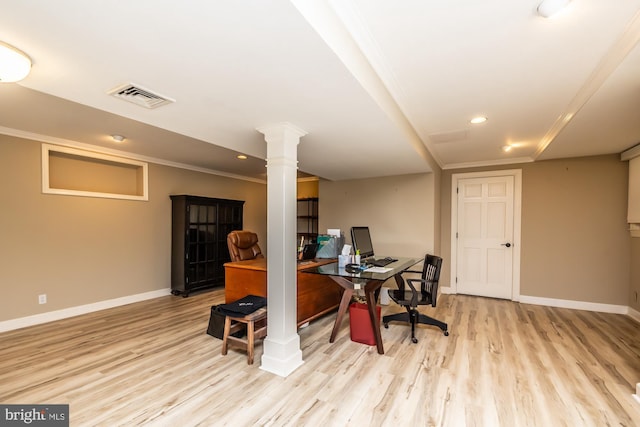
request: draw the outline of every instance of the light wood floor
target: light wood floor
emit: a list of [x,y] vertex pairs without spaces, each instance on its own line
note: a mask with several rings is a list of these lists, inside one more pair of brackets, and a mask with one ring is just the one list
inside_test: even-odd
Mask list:
[[[169,296],[56,322],[0,334],[0,404],[70,403],[71,426],[251,426],[255,425],[290,426],[640,426],[640,405],[631,397],[640,378],[640,325],[627,316],[552,308],[467,296],[441,295],[437,309],[422,309],[449,323],[451,335],[447,337],[433,327],[419,327],[417,344],[411,344],[408,327],[397,323],[382,331],[386,354],[378,355],[375,348],[350,341],[347,320],[334,344],[327,343],[335,315],[331,313],[300,331],[304,364],[285,379],[259,369],[262,345],[257,346],[255,365],[247,366],[245,354],[232,349],[227,356],[221,356],[221,341],[206,335],[210,305],[223,301],[222,289],[185,298]],[[393,303],[382,312],[400,311]]]

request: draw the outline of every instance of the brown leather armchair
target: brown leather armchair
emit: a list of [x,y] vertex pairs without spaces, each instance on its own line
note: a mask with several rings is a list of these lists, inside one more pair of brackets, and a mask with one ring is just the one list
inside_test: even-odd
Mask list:
[[227,242],[230,255],[231,261],[238,261],[249,260],[257,258],[264,258],[264,257],[258,244],[258,237],[256,233],[244,230],[237,230],[229,233],[227,237]]

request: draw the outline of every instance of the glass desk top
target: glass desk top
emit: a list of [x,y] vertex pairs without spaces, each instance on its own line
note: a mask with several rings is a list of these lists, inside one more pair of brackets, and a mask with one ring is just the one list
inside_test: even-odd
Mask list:
[[377,280],[384,281],[422,261],[422,258],[409,258],[393,257],[398,260],[391,263],[384,267],[375,267],[374,270],[369,269],[354,273],[349,272],[343,267],[339,267],[338,261],[328,264],[316,266],[300,270],[301,272],[315,274],[343,277],[350,279],[354,279]]

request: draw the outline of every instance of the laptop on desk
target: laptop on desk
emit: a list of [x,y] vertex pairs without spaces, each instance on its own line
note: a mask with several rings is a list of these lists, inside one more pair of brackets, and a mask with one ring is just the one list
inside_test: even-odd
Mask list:
[[315,243],[311,244],[305,244],[301,253],[300,252],[300,257],[298,261],[305,261],[314,259],[316,257],[318,245]]
[[368,264],[380,267],[383,267],[398,260],[388,257],[376,259],[373,247],[369,229],[367,226],[357,226],[351,228],[351,234],[354,250],[359,251],[362,263]]

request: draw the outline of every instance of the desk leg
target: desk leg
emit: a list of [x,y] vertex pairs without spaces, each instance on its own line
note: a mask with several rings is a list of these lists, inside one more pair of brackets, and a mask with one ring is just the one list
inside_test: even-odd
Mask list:
[[[383,282],[376,280],[372,280],[367,282],[364,288],[371,323],[377,348],[378,354],[384,354],[384,351],[376,308],[378,294]],[[354,285],[351,281],[339,276],[331,276],[331,278],[341,286],[344,290],[335,323],[330,338],[330,343],[334,342],[344,316],[350,304],[354,289]]]
[[405,284],[404,279],[403,279],[401,274],[395,274],[394,277],[397,287],[400,292],[400,297],[401,299],[405,299],[405,291],[407,290]]
[[384,350],[382,340],[380,329],[380,324],[377,315],[376,304],[377,306],[377,297],[383,282],[377,281],[370,281],[365,286],[365,295],[369,313],[378,353],[380,354],[384,354]]
[[337,316],[331,335],[330,339],[330,343],[334,342],[338,331],[342,322],[344,315],[348,308],[353,294],[353,288],[345,287],[340,281],[336,280],[336,282],[340,284],[344,287],[344,291],[342,297],[338,311]]

